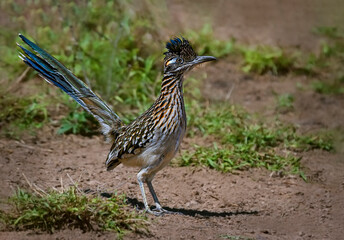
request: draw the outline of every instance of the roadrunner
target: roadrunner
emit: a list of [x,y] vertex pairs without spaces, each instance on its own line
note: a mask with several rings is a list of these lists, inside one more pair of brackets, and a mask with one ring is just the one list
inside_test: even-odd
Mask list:
[[[18,44],[22,51],[19,55],[23,61],[38,72],[48,82],[60,88],[76,101],[99,121],[102,133],[113,143],[105,163],[107,170],[111,170],[121,163],[125,165],[140,168],[137,177],[146,211],[155,215],[169,212],[162,208],[152,185],[152,181],[156,173],[168,164],[178,150],[186,129],[186,116],[183,95],[183,75],[197,65],[206,62],[216,60],[213,56],[197,56],[189,42],[183,38],[175,38],[167,42],[164,63],[164,73],[159,97],[149,109],[127,126],[121,120],[111,109],[108,105],[61,63],[23,35],[19,34],[20,38],[30,47],[34,50],[35,54]],[[144,185],[146,183],[156,205],[155,209],[151,210],[147,202]]]

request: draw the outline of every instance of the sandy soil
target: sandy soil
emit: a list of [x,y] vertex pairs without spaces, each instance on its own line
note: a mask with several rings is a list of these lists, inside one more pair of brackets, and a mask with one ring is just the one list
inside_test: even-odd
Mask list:
[[[301,153],[303,166],[310,181],[306,183],[298,176],[276,176],[263,169],[254,169],[233,174],[225,174],[205,168],[181,167],[168,166],[156,175],[154,185],[162,205],[168,209],[182,212],[185,215],[168,215],[161,217],[150,216],[150,235],[140,235],[133,233],[126,235],[124,239],[224,239],[224,236],[234,236],[259,240],[270,239],[343,239],[344,231],[344,159],[340,146],[338,153],[330,153],[319,150]],[[56,129],[47,125],[36,137],[26,137],[19,141],[0,138],[0,180],[2,184],[0,191],[0,198],[9,196],[17,186],[27,186],[23,174],[32,182],[43,188],[60,187],[61,178],[66,185],[71,183],[66,174],[79,183],[81,188],[110,192],[126,193],[131,203],[141,205],[141,197],[136,178],[137,169],[126,168],[121,165],[111,172],[107,172],[104,167],[104,162],[110,146],[103,143],[102,137],[60,136],[55,134]],[[246,75],[240,72],[234,64],[225,59],[212,65],[205,66],[202,70],[207,72],[208,77],[201,92],[211,101],[220,99],[244,106],[251,112],[258,112],[270,122],[275,114],[275,94],[292,93],[295,98],[294,110],[280,115],[283,121],[299,125],[301,133],[324,129],[343,129],[344,109],[344,96],[324,96],[305,89],[300,89],[297,85],[307,86],[312,80],[306,77],[285,76],[279,77],[267,75],[259,77]],[[223,15],[225,11],[213,5],[207,6],[204,0],[197,6],[193,6],[194,14],[179,1],[172,1],[167,5],[179,12],[171,12],[172,19],[179,15],[180,24],[187,20],[197,19],[197,14],[208,7],[210,13],[217,13],[225,19],[223,25],[214,32],[224,32],[224,27],[228,25],[230,30],[222,34],[242,33],[248,21],[260,19],[265,23],[266,17],[263,12],[269,5],[245,8],[249,1],[233,1],[225,7],[232,9],[241,9],[244,17],[250,14],[251,18],[240,17],[240,11],[230,16],[236,20],[236,24],[230,24],[231,18]],[[110,239],[116,236],[111,233],[82,232],[78,230],[64,230],[51,234],[28,232],[0,232],[0,239]],[[289,46],[303,45],[302,39],[312,38],[302,30],[313,24],[314,17],[302,17],[307,24],[301,26],[297,25],[298,18],[288,17],[288,24],[298,27],[293,33],[301,38],[278,35]],[[263,36],[255,35],[258,42],[276,43],[276,34],[257,31]],[[308,1],[296,13],[291,11],[295,8],[296,2],[283,1],[293,14],[302,14],[302,9],[306,9]],[[253,27],[246,27],[250,30],[244,35],[237,35],[244,40],[251,41],[249,36],[254,35]],[[303,10],[313,16],[315,9]],[[271,21],[282,22],[274,14]],[[227,93],[233,88],[232,95]],[[317,0],[316,7],[320,4]]]

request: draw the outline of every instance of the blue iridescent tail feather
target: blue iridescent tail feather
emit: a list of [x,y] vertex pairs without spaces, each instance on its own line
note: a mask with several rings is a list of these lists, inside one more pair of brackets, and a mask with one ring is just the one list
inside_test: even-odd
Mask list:
[[104,101],[95,94],[92,90],[61,63],[56,59],[44,50],[21,34],[18,35],[22,40],[26,44],[38,54],[35,54],[19,44],[17,45],[21,48],[20,57],[26,64],[35,70],[48,82],[56,86],[65,92],[81,105],[84,109],[93,115],[99,122],[102,128],[102,131],[105,136],[110,137],[111,132],[122,125],[120,118],[116,115]]

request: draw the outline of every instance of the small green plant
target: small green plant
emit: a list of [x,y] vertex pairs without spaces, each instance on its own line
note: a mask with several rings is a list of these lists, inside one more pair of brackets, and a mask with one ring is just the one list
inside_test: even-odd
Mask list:
[[143,230],[146,224],[145,217],[129,211],[126,205],[124,196],[115,194],[107,199],[96,196],[89,196],[78,191],[76,187],[71,187],[60,192],[53,190],[46,192],[39,190],[35,190],[34,192],[18,189],[12,197],[7,202],[11,208],[9,210],[0,212],[0,219],[6,226],[10,230],[26,230],[30,229],[44,231],[51,233],[64,228],[78,228],[84,231],[99,230],[115,231],[121,235],[128,231]]
[[288,94],[284,94],[278,95],[276,96],[277,102],[277,108],[276,106],[277,111],[282,112],[287,112],[293,109],[295,107],[293,106],[294,100],[294,96],[291,94],[286,93]]
[[318,57],[318,62],[322,62],[324,66],[329,68],[332,69],[338,67],[342,68],[342,64],[338,64],[338,62],[343,62],[344,58],[344,32],[339,30],[337,27],[317,27],[312,31],[316,34],[320,36],[325,37],[325,41],[323,41],[321,45],[321,49],[320,53]]
[[336,38],[340,37],[340,34],[338,28],[333,26],[318,26],[313,29],[313,33],[320,35],[325,36],[329,38]]
[[332,81],[323,81],[317,80],[319,81],[314,81],[311,83],[311,87],[317,92],[323,94],[343,94],[344,92],[344,76],[342,76]]
[[35,134],[35,131],[43,126],[47,122],[48,118],[47,106],[49,105],[49,101],[45,101],[44,96],[20,97],[12,96],[8,94],[4,94],[0,99],[0,108],[2,109],[0,113],[0,121],[6,126],[0,131],[8,137],[16,138],[21,135],[23,131],[28,130],[31,134]]
[[196,32],[197,31],[190,31],[185,34],[186,37],[195,44],[195,47],[200,55],[210,55],[214,56],[218,58],[226,56],[231,53],[235,51],[235,41],[233,38],[226,41],[222,41],[215,38],[213,32],[212,26],[209,24],[205,24],[201,30]]
[[85,111],[83,109],[71,112],[65,117],[61,119],[61,123],[60,127],[57,132],[59,134],[66,134],[70,133],[74,134],[89,135],[96,134],[98,126],[98,125],[95,119],[90,114]]
[[270,71],[274,74],[280,74],[288,71],[293,68],[294,58],[286,54],[282,49],[278,48],[273,48],[265,46],[260,46],[256,47],[240,47],[240,51],[244,57],[243,61],[244,61],[242,69],[245,72],[255,72],[259,74],[263,74]]

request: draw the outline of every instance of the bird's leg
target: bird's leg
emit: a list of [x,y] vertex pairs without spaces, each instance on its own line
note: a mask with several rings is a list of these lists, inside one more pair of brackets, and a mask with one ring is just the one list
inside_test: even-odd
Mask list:
[[165,209],[162,209],[162,208],[159,201],[157,196],[154,190],[153,186],[150,179],[149,181],[148,179],[147,184],[147,185],[152,196],[156,206],[156,210],[158,211],[162,211]]
[[152,196],[156,206],[156,211],[162,213],[174,214],[178,214],[178,212],[173,212],[166,210],[162,208],[157,196],[155,192],[152,184],[151,179],[148,179],[146,182],[150,192]]
[[[145,211],[152,214],[157,215],[161,215],[163,212],[158,209],[158,211],[152,211],[149,206],[147,202],[145,191],[144,187],[143,182],[147,182],[146,179],[145,174],[146,176],[147,169],[142,169],[137,175],[137,177],[139,185],[143,199],[144,204],[145,208]],[[156,198],[155,192],[154,195],[152,194],[154,201],[158,201],[157,196]],[[148,183],[147,184],[149,187]],[[154,190],[152,191],[154,192]],[[160,204],[159,205],[160,207]],[[161,210],[161,207],[160,208]]]

